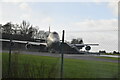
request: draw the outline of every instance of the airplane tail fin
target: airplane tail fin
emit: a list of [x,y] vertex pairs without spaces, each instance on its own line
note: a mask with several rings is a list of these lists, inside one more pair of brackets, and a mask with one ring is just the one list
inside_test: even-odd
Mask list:
[[50,32],[50,25],[49,27],[49,34]]

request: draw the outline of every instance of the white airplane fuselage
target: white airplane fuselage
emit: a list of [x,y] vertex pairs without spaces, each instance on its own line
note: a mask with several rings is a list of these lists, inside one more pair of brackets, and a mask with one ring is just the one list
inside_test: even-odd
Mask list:
[[51,32],[48,37],[47,40],[47,47],[49,48],[58,49],[60,44],[60,40],[59,36],[57,32]]

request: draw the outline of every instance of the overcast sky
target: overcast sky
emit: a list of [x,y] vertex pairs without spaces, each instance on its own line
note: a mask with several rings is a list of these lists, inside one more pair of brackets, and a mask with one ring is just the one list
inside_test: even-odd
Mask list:
[[37,26],[39,26],[39,29],[47,31],[49,26],[51,26],[51,31],[57,31],[61,37],[62,32],[63,28],[66,32],[65,37],[65,39],[69,41],[73,38],[82,38],[84,41],[84,43],[97,43],[101,44],[97,47],[92,47],[92,51],[96,51],[103,50],[110,51],[117,50],[118,52],[118,19],[118,4],[117,0],[114,2],[111,0],[111,2],[106,1],[104,0],[104,2],[99,0],[92,0],[88,2],[87,1],[85,2],[82,0],[79,2],[76,0],[76,2],[74,2],[66,0],[66,2],[61,2],[58,0],[60,2],[56,2],[53,0],[50,2],[40,2],[39,0],[32,2],[30,2],[22,0],[2,0],[2,2],[0,4],[0,23],[3,24],[10,21],[13,23],[21,23],[23,19],[24,20],[29,21],[32,25]]

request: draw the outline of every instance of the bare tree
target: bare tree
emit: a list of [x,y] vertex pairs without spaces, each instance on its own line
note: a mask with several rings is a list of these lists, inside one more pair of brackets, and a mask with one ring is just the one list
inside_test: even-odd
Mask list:
[[21,34],[26,35],[24,34],[28,34],[29,30],[30,26],[31,27],[30,23],[25,21],[26,20],[23,20],[20,26]]

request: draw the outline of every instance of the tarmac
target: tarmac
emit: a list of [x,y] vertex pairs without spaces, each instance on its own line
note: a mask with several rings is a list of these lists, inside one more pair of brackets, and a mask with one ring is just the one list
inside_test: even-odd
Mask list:
[[[80,60],[89,60],[89,61],[103,61],[103,62],[112,62],[112,63],[119,63],[119,59],[118,58],[119,56],[108,55],[108,56],[107,55],[96,55],[96,54],[64,54],[64,58],[69,58],[69,59],[80,59]],[[60,53],[49,53],[49,52],[29,52],[29,51],[19,51],[20,54],[30,54],[30,55],[38,55],[38,56],[52,56],[52,57],[61,57],[61,54]],[[107,58],[102,58],[102,57],[113,57],[118,59],[107,59]],[[1,52],[9,52],[7,50],[5,50]],[[11,53],[18,52],[18,51],[14,51]],[[99,57],[99,58],[98,57]],[[100,58],[101,57],[101,58]]]

